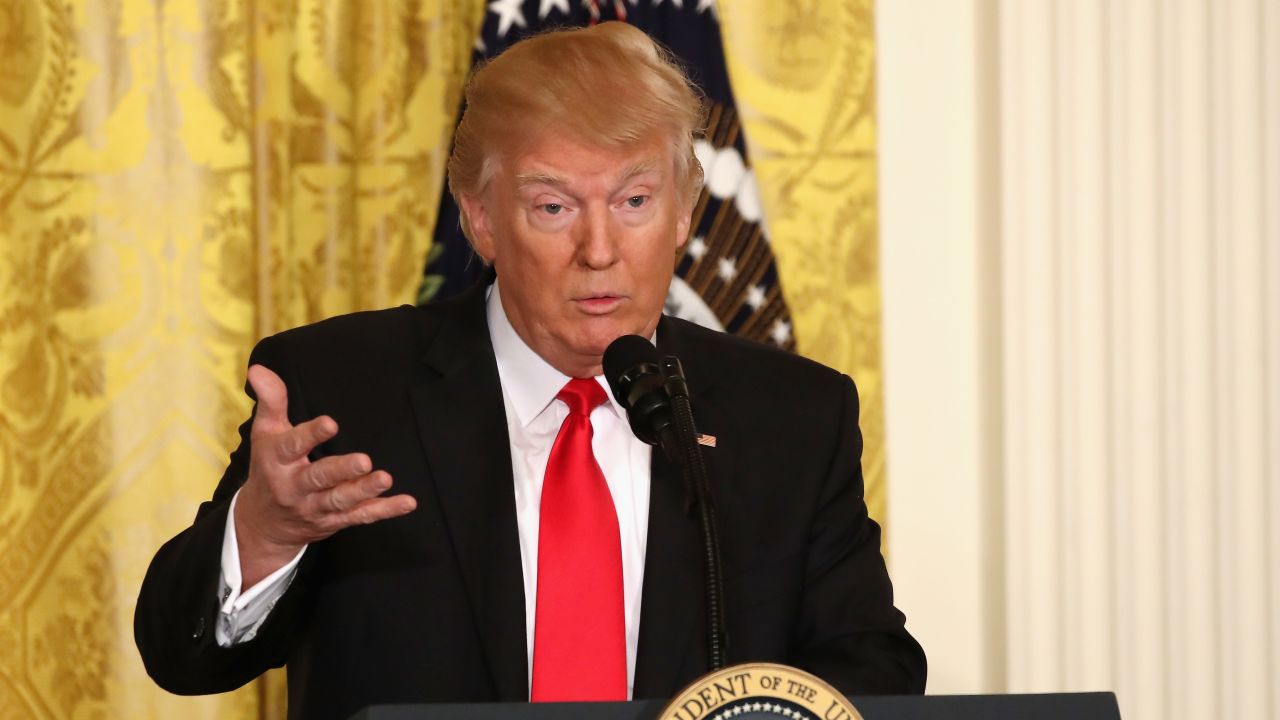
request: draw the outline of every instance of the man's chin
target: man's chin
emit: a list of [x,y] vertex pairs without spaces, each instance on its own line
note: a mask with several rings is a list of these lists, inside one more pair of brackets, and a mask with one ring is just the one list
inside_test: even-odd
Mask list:
[[599,323],[599,327],[592,328],[576,345],[580,354],[598,359],[602,357],[605,351],[614,340],[625,335],[638,335],[647,336],[643,328],[637,328],[635,324],[613,323]]

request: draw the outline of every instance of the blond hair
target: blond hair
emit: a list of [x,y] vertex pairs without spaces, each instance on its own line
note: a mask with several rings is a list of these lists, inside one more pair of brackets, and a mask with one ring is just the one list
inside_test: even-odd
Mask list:
[[[465,89],[465,109],[455,134],[453,150],[448,163],[449,188],[461,208],[461,195],[480,195],[496,171],[501,151],[509,148],[513,139],[535,137],[548,128],[566,136],[606,146],[624,146],[648,137],[657,130],[671,134],[678,192],[690,207],[702,185],[703,171],[693,152],[693,136],[701,131],[706,113],[705,100],[673,58],[642,31],[622,22],[606,22],[593,27],[547,32],[520,41],[473,72]],[[471,235],[465,211],[461,216],[464,234]]]

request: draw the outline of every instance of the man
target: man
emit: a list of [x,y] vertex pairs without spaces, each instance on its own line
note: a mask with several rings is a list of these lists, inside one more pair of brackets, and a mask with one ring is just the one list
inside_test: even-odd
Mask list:
[[723,536],[729,661],[776,661],[807,668],[850,694],[922,692],[924,653],[903,627],[879,551],[879,531],[863,504],[856,394],[848,378],[810,361],[660,316],[677,253],[686,240],[701,173],[691,147],[701,105],[683,75],[642,32],[612,22],[590,29],[552,33],[520,42],[473,76],[449,171],[468,237],[497,280],[445,304],[343,316],[268,338],[255,347],[247,377],[257,404],[212,500],[201,507],[193,525],[161,548],[142,584],[134,632],[148,672],[160,685],[176,693],[220,692],[240,686],[268,668],[288,664],[290,717],[343,717],[373,703],[668,697],[706,670],[700,538],[674,470],[630,434],[624,414],[600,378],[602,351],[621,334],[656,337],[661,352],[682,358],[701,431],[718,439],[705,453]]

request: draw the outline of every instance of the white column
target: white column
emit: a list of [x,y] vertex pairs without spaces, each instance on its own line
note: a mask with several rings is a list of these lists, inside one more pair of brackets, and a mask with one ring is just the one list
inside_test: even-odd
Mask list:
[[889,558],[899,605],[908,616],[908,628],[921,640],[929,657],[929,692],[1001,691],[1004,683],[1000,475],[996,413],[1000,412],[998,316],[987,311],[999,305],[990,294],[998,286],[998,247],[994,243],[994,210],[986,206],[995,166],[983,144],[990,141],[990,73],[974,50],[991,42],[983,36],[985,3],[954,0],[894,0],[877,4],[877,29],[881,242],[887,449]]

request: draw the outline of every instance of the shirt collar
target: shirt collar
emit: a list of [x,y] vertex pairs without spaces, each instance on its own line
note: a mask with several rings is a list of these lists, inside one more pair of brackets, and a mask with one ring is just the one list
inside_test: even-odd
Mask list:
[[[502,306],[499,283],[496,279],[489,289],[486,299],[486,311],[490,335],[504,392],[516,414],[516,419],[521,427],[526,427],[548,407],[560,391],[571,378],[557,370],[536,353],[516,332]],[[614,398],[603,375],[594,378],[605,390],[612,410],[619,419],[626,419],[626,413]]]

